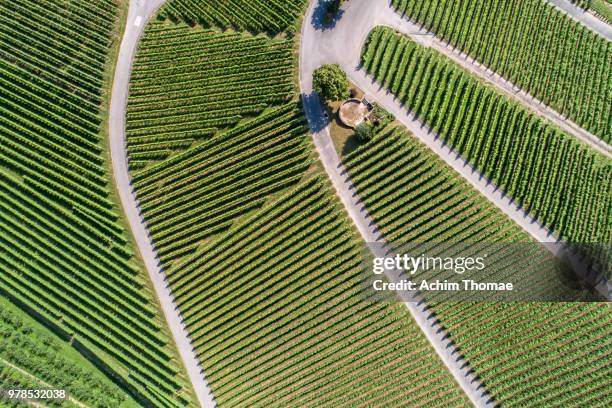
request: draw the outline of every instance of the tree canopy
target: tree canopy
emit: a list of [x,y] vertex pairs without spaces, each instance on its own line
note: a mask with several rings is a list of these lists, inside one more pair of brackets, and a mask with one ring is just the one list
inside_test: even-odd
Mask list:
[[335,101],[343,99],[347,97],[349,93],[349,82],[345,72],[341,68],[338,64],[328,64],[320,67],[314,71],[313,78],[313,88],[322,98],[328,101]]

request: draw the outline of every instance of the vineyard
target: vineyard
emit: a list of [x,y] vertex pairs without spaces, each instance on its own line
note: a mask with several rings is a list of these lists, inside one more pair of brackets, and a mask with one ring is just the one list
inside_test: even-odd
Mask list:
[[612,72],[609,68],[612,64],[612,43],[583,26],[545,0],[530,0],[475,2],[467,0],[393,0],[392,4],[398,12],[421,24],[448,43],[464,52],[608,143],[612,142],[612,114],[609,101],[612,97]]
[[[162,328],[154,297],[148,288],[142,269],[135,259],[112,196],[102,126],[105,92],[108,83],[107,60],[113,43],[117,43],[120,8],[113,0],[64,2],[36,0],[14,0],[0,2],[0,159],[0,292],[48,323],[64,338],[72,340],[72,344],[143,404],[162,407],[182,405],[190,400],[167,337]],[[50,367],[49,375],[62,376],[61,367]],[[109,405],[119,398],[114,391],[108,393]],[[17,353],[13,346],[4,352]]]
[[565,240],[584,243],[609,243],[612,238],[612,220],[610,213],[612,207],[611,178],[612,166],[610,160],[579,143],[572,138],[469,74],[434,50],[421,46],[388,28],[373,29],[361,58],[365,68],[379,83],[388,88],[403,103],[468,161],[535,217]]
[[128,152],[131,169],[138,170],[153,162],[162,160],[177,150],[184,150],[194,143],[208,138],[221,130],[233,127],[244,118],[256,116],[270,105],[282,104],[291,98],[293,90],[293,41],[289,39],[270,39],[263,35],[256,36],[240,33],[224,33],[214,29],[192,29],[185,24],[172,24],[156,21],[147,27],[136,58],[131,80],[127,119]]
[[133,172],[133,184],[138,196],[140,206],[162,263],[168,265],[175,260],[191,253],[208,238],[227,229],[237,218],[263,205],[268,196],[298,182],[310,165],[310,153],[303,116],[294,101],[280,107],[272,109],[257,118],[249,120],[229,130],[141,171]]
[[167,18],[177,21],[184,21],[190,24],[200,24],[207,27],[214,26],[258,33],[265,33],[273,35],[286,31],[296,31],[296,22],[306,4],[306,0],[209,0],[205,2],[194,0],[173,0],[159,14],[160,18]]
[[[306,2],[283,2],[283,7],[292,7],[280,18],[267,14],[287,30],[277,36],[218,30],[229,25],[207,15],[209,4],[180,1],[169,2],[160,12],[160,18],[147,26],[135,63],[130,89],[127,129],[130,170],[139,205],[182,318],[219,406],[359,406],[366,399],[382,406],[391,403],[464,406],[467,399],[401,304],[368,304],[360,298],[361,247],[314,158],[313,148],[294,84],[296,79],[295,40],[291,28]],[[266,31],[243,23],[232,14],[231,26],[252,31]],[[282,2],[269,2],[257,9],[266,12]],[[231,14],[221,7],[212,10],[225,18]],[[187,24],[203,19],[205,28]]]
[[[609,328],[612,323],[610,304],[576,303],[556,303],[445,302],[431,305],[436,316],[446,328],[463,355],[482,380],[486,388],[503,406],[609,406],[612,402],[609,392],[609,379],[612,372],[612,344],[609,338]],[[389,128],[379,133],[372,141],[348,156],[345,164],[361,198],[386,239],[391,242],[510,242],[528,242],[529,236],[491,204],[432,152],[405,131],[398,128]],[[513,263],[500,277],[524,274],[523,265]],[[525,276],[521,279],[541,280],[543,276]]]
[[402,304],[364,302],[361,286],[361,246],[357,244],[347,216],[322,177],[308,177],[276,200],[272,201],[202,247],[195,256],[168,270],[170,284],[219,406],[306,407],[374,405],[379,406],[466,406],[466,399]]
[[[176,261],[189,256],[207,240],[224,231],[244,215],[261,207],[266,200],[298,182],[311,164],[311,153],[304,119],[295,97],[295,39],[289,32],[275,38],[243,32],[222,31],[217,27],[191,27],[182,20],[167,19],[168,13],[180,9],[202,12],[206,5],[185,5],[183,0],[169,2],[159,13],[159,17],[147,26],[137,54],[131,78],[127,114],[127,139],[129,164],[139,204],[163,267],[169,267]],[[294,22],[297,3],[283,14],[284,18]],[[259,9],[264,12],[272,3]]]

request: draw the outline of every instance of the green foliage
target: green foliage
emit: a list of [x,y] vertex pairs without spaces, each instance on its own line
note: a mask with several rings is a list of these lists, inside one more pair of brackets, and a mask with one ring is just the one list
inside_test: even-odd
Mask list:
[[355,129],[355,135],[359,141],[364,142],[371,140],[374,135],[374,127],[371,123],[365,122],[360,123]]
[[612,2],[609,0],[591,0],[589,6],[589,10],[593,12],[597,16],[601,19],[609,24],[612,24]]
[[[240,216],[261,206],[268,196],[296,183],[310,164],[310,151],[307,144],[307,134],[302,115],[296,103],[292,102],[280,107],[272,109],[257,118],[246,121],[235,127],[141,171],[133,173],[133,182],[142,211],[161,261],[168,268],[176,260],[191,253],[206,239],[226,229]],[[166,274],[173,274],[170,268]]]
[[209,0],[205,1],[195,0],[172,0],[163,7],[159,14],[161,18],[169,18],[175,21],[183,21],[193,24],[201,24],[206,27],[212,27],[233,28],[237,30],[275,35],[284,31],[298,31],[295,26],[306,4],[306,0]]
[[[452,302],[430,303],[431,310],[448,330],[452,340],[498,402],[508,406],[563,406],[610,405],[610,396],[607,391],[612,360],[609,344],[602,340],[609,337],[609,329],[612,322],[612,309],[610,303],[548,303]],[[529,236],[482,196],[466,181],[436,155],[404,130],[393,128],[382,131],[369,143],[350,154],[344,162],[358,193],[378,227],[389,242],[531,242]],[[513,262],[502,269],[496,268],[496,279],[503,280],[507,277],[527,282],[546,282],[563,287],[562,283],[536,262],[535,270]],[[516,259],[530,259],[522,253]],[[424,279],[437,272],[425,272]]]
[[211,29],[191,28],[184,24],[167,24],[155,21],[148,25],[139,46],[131,79],[127,118],[127,139],[130,168],[135,172],[212,136],[216,133],[233,127],[242,120],[255,116],[271,105],[282,104],[293,97],[293,39],[278,39],[272,40],[265,36],[254,36],[242,33],[224,33]]
[[[60,343],[57,338],[41,334],[17,314],[0,303],[0,359],[8,362],[33,375],[56,388],[66,389],[69,395],[88,405],[97,407],[118,408],[126,401],[126,395],[111,382],[100,374],[89,370],[82,365],[80,361],[73,361],[64,354],[66,345]],[[6,370],[10,369],[8,365],[0,364]],[[31,380],[26,375],[23,380]],[[38,384],[36,388],[40,388],[42,384]]]
[[419,45],[387,28],[376,28],[371,34],[362,57],[364,67],[371,74],[468,161],[535,217],[565,240],[583,243],[609,243],[612,238],[612,220],[609,216],[612,206],[611,174],[612,164],[609,159],[578,142],[572,137],[555,128],[526,109],[512,101],[433,50]]
[[339,10],[341,6],[344,2],[344,0],[331,0],[327,1],[327,7],[326,11],[328,14],[335,15]]
[[337,101],[348,97],[349,93],[349,82],[346,74],[338,64],[326,64],[316,69],[313,74],[313,88],[325,101]]
[[[157,21],[147,27],[137,55],[131,80],[127,122],[128,155],[136,193],[161,261],[171,275],[172,264],[194,252],[203,242],[224,231],[243,215],[260,207],[268,197],[296,183],[310,164],[310,151],[305,143],[307,130],[294,97],[293,39],[275,39],[238,32],[221,32],[216,29],[191,28],[184,23],[170,24]],[[172,2],[167,7],[177,7],[181,2]]]
[[318,0],[326,2],[325,9],[324,21],[323,21],[325,25],[329,25],[334,22],[334,19],[338,18],[338,13],[342,4],[343,4],[345,0]]
[[154,298],[144,284],[144,271],[137,267],[113,198],[107,168],[101,108],[105,103],[109,47],[118,43],[119,16],[116,2],[111,0],[62,2],[37,0],[0,1],[0,100],[0,289],[11,294],[84,344],[114,372],[117,380],[131,385],[156,407],[172,401],[181,405],[183,380],[178,376],[166,336],[162,332]]
[[[307,177],[284,194],[270,201],[224,233],[207,242],[198,253],[174,268],[169,280],[203,366],[220,406],[237,404],[255,407],[284,406],[306,407],[333,406],[352,406],[361,401],[383,406],[393,406],[393,402],[406,398],[406,390],[410,390],[410,406],[434,399],[448,406],[465,406],[468,401],[401,303],[363,302],[361,266],[362,247],[356,242],[350,223],[325,175]],[[393,378],[393,387],[389,387],[389,378]]]
[[570,2],[581,8],[585,9],[589,9],[591,5],[592,1],[593,0],[570,0]]
[[609,77],[612,64],[612,43],[575,20],[546,0],[487,1],[457,0],[393,0],[392,4],[398,12],[408,16],[453,46],[464,52],[608,143],[612,142],[612,134],[610,100],[612,93],[612,82]]

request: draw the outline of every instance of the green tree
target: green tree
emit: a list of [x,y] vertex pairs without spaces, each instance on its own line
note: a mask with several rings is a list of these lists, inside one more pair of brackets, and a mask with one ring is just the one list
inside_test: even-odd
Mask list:
[[347,97],[349,93],[349,82],[345,72],[340,67],[338,64],[326,64],[315,70],[313,76],[313,88],[325,101],[335,101],[343,99]]

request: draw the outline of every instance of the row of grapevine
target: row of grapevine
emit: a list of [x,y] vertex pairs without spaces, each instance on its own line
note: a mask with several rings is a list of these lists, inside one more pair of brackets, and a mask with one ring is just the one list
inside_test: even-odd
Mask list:
[[612,23],[612,0],[570,0],[572,3],[586,11],[589,11],[593,13],[599,18],[609,24]]
[[453,46],[464,52],[608,143],[612,141],[612,113],[610,103],[612,96],[611,66],[612,62],[612,43],[580,24],[545,0],[531,0],[475,2],[468,0],[393,0],[392,3],[396,10],[419,23]]
[[420,118],[459,153],[520,205],[565,240],[578,243],[610,243],[612,236],[612,220],[610,213],[612,206],[612,166],[609,159],[576,141],[570,136],[555,128],[525,108],[500,94],[433,50],[421,46],[387,28],[378,27],[372,31],[362,57],[365,69],[400,99],[403,104]]
[[306,0],[211,0],[204,2],[193,0],[173,0],[160,12],[160,17],[185,21],[191,24],[200,24],[206,26],[216,26],[224,28],[234,28],[238,30],[256,33],[265,33],[273,35],[286,31],[296,31],[296,22],[306,4]]
[[115,378],[145,403],[159,407],[187,403],[190,399],[183,389],[185,383],[161,325],[154,297],[148,288],[142,270],[135,260],[112,196],[103,144],[101,107],[106,103],[103,90],[107,83],[105,67],[120,21],[118,4],[111,0],[93,2],[77,1],[61,4],[56,1],[16,0],[0,4],[0,170],[0,291],[8,294],[40,316],[44,316],[86,346]]
[[289,39],[270,39],[264,35],[256,36],[240,33],[222,33],[215,29],[192,29],[185,24],[168,24],[156,21],[146,28],[145,35],[140,45],[132,74],[127,116],[128,153],[131,169],[138,170],[169,156],[174,152],[187,148],[195,142],[208,138],[220,130],[230,128],[245,118],[255,116],[272,104],[281,104],[290,99],[294,88],[292,58],[293,41]]
[[307,133],[302,115],[295,102],[291,102],[208,139],[144,170],[132,173],[134,186],[140,206],[160,259],[165,264],[192,252],[206,239],[226,229],[240,216],[262,205],[268,196],[297,183],[310,164],[311,153],[307,141]]
[[[429,305],[464,356],[483,382],[486,388],[502,406],[609,406],[612,401],[606,385],[612,373],[612,348],[609,338],[609,328],[612,321],[610,303],[558,303],[442,302]],[[382,131],[370,142],[346,157],[345,164],[361,198],[386,239],[392,242],[472,242],[476,243],[515,242],[529,242],[529,236],[491,204],[440,159],[408,133],[396,127]],[[545,282],[555,278],[545,270],[525,270],[519,259],[532,257],[522,254],[512,258],[512,263],[498,279],[520,276],[521,280]]]
[[[281,35],[277,38],[197,28],[188,29],[182,21],[173,26],[167,22],[154,22],[147,28],[135,67],[128,110],[128,136],[132,183],[168,282],[218,406],[358,406],[370,403],[375,405],[464,406],[468,401],[401,304],[370,304],[361,300],[360,275],[361,253],[347,219],[313,161],[314,154],[294,88],[294,36]],[[237,1],[220,5],[213,11],[230,20],[255,5],[263,10],[306,2],[269,2],[249,2],[248,8],[236,8]],[[161,16],[180,10],[181,16],[201,13],[217,3],[174,1],[161,11]],[[154,150],[167,157],[133,165]],[[259,20],[268,27],[275,27],[263,19]]]
[[587,11],[593,14],[598,18],[603,21],[609,24],[612,24],[612,0],[589,0],[587,7]]
[[284,406],[465,406],[466,399],[402,304],[364,302],[361,286],[361,248],[356,241],[347,217],[324,177],[317,176],[304,179],[300,184],[233,226],[230,230],[204,245],[198,253],[168,271],[170,284],[219,405]]

